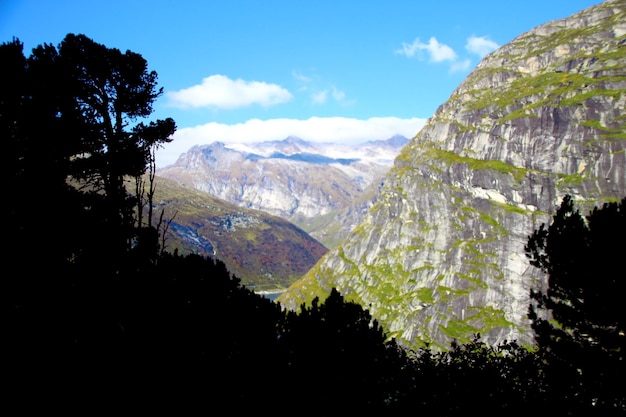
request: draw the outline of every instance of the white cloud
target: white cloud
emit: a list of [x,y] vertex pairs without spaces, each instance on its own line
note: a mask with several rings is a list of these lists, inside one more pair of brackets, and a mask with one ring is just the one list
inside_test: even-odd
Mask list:
[[339,90],[334,87],[333,88],[332,95],[335,100],[340,102],[345,100],[345,94],[344,92]]
[[251,119],[242,123],[228,125],[213,122],[193,127],[180,129],[173,135],[173,141],[157,151],[157,165],[161,167],[174,163],[179,156],[195,145],[208,144],[217,141],[228,143],[245,143],[272,140],[281,140],[289,136],[296,136],[309,141],[339,143],[359,143],[371,140],[383,140],[398,134],[411,138],[416,135],[425,123],[427,119],[419,118],[402,119],[395,117],[375,117],[367,119],[356,119],[340,117],[313,117],[305,120],[293,119],[271,119],[267,120]]
[[429,54],[430,58],[433,62],[452,61],[456,60],[457,55],[452,48],[447,45],[438,42],[435,37],[431,37],[428,43],[423,43],[417,37],[411,44],[403,43],[401,48],[396,51],[396,53],[409,57],[413,57],[416,53],[421,56],[420,52],[425,51]]
[[225,109],[231,109],[249,106],[253,104],[258,104],[265,107],[286,102],[292,99],[292,93],[278,85],[255,81],[246,81],[241,79],[233,80],[223,75],[217,74],[204,78],[201,84],[177,91],[169,92],[165,95],[169,100],[169,105],[179,108],[213,107]]
[[491,52],[499,48],[499,45],[495,42],[491,40],[486,37],[478,37],[473,35],[468,38],[465,48],[469,52],[477,55],[482,58]]
[[293,78],[297,80],[299,83],[298,91],[307,91],[310,95],[310,100],[312,104],[317,105],[326,104],[330,98],[343,105],[349,105],[354,104],[355,100],[348,100],[344,91],[338,89],[331,84],[325,81],[316,75],[310,76],[294,70],[292,73]]
[[465,71],[469,68],[471,64],[471,60],[467,59],[466,60],[458,61],[453,62],[450,66],[450,72],[461,72]]
[[[431,37],[428,43],[423,43],[417,37],[411,44],[403,43],[401,48],[395,51],[397,54],[404,55],[410,58],[416,55],[422,60],[424,51],[428,54],[432,62],[442,62],[446,61],[450,62],[449,72],[461,72],[466,71],[470,68],[472,63],[470,59],[460,59],[453,49],[447,45],[440,43],[435,37]],[[479,37],[472,35],[467,39],[465,49],[470,53],[475,54],[482,58],[499,47],[497,43],[486,37]]]
[[304,83],[307,83],[311,81],[311,78],[301,73],[294,70],[292,72],[292,76],[297,80]]
[[311,100],[313,104],[323,104],[327,101],[328,91],[326,90],[321,90],[323,91],[318,91],[311,94]]
[[327,89],[322,90],[311,93],[311,102],[314,104],[324,104],[328,101],[329,93],[335,101],[345,105],[349,105],[354,103],[354,100],[347,100],[344,92],[332,86],[332,92]]

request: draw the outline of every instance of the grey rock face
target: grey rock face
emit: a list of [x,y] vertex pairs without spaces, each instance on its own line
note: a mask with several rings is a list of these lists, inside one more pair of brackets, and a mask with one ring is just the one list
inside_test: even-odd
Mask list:
[[312,270],[277,299],[286,308],[293,309],[317,296],[324,297],[334,286],[349,299],[360,303],[403,345],[416,349],[428,343],[432,349],[447,349],[453,340],[465,342],[478,332],[484,341],[495,345],[508,339],[530,344],[534,342],[527,317],[530,288],[545,288],[547,279],[527,261],[524,250],[529,235],[543,223],[549,224],[565,193],[573,196],[583,214],[605,202],[620,200],[626,195],[626,13],[625,1],[607,1],[565,19],[549,22],[520,36],[486,57],[449,98],[398,156],[373,207],[344,243],[325,255]]

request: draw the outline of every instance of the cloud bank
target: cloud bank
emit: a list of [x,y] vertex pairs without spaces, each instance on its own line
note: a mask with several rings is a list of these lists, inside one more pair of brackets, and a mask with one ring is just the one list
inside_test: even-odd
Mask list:
[[228,125],[213,122],[193,127],[179,129],[174,135],[173,141],[157,151],[156,160],[158,167],[163,167],[174,163],[180,155],[195,145],[209,144],[218,141],[226,143],[245,143],[284,139],[290,136],[296,136],[309,141],[339,143],[359,143],[371,140],[385,140],[397,134],[410,138],[416,135],[426,122],[424,118],[415,118],[403,119],[395,117],[375,117],[363,120],[343,117],[313,117],[304,120],[294,119],[272,119],[266,120],[252,119],[242,123]]

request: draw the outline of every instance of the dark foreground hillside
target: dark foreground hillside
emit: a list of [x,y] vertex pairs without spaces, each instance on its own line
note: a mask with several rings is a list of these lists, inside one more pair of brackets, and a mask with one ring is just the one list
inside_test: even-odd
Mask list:
[[[112,274],[95,265],[68,265],[63,269],[41,269],[39,275],[22,275],[18,269],[4,278],[3,294],[9,295],[5,311],[3,379],[8,402],[28,413],[39,409],[86,413],[120,410],[192,412],[231,411],[256,411],[268,405],[285,409],[319,413],[346,412],[412,412],[425,415],[462,416],[480,409],[485,415],[529,413],[549,409],[557,415],[588,416],[625,415],[624,391],[624,323],[610,309],[594,309],[595,295],[581,311],[567,311],[556,305],[554,295],[569,287],[556,283],[561,271],[553,268],[554,291],[536,296],[568,324],[559,329],[535,316],[538,346],[532,349],[513,342],[491,347],[476,340],[439,354],[426,349],[411,353],[398,347],[366,310],[345,300],[335,289],[325,301],[292,313],[244,288],[222,263],[195,255],[161,255],[155,265],[129,260]],[[570,240],[580,232],[572,223],[563,228],[561,221],[577,217],[561,213],[549,229],[539,229],[529,243],[541,255],[545,236],[553,244],[558,229]],[[596,212],[591,223],[623,228],[625,201]],[[607,291],[586,285],[584,290],[610,300],[615,293],[608,275]],[[560,259],[560,267],[571,262],[547,246],[551,259]],[[597,324],[590,328],[580,316],[594,317]]]

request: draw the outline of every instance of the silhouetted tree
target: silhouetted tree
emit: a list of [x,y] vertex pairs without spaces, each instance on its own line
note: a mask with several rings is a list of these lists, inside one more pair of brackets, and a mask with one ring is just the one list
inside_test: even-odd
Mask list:
[[[574,200],[567,194],[548,228],[543,224],[530,236],[525,249],[531,263],[548,275],[548,287],[546,291],[532,291],[531,296],[538,305],[531,305],[529,313],[537,342],[550,364],[549,383],[556,402],[560,401],[574,413],[597,413],[626,412],[624,349],[626,345],[626,330],[625,315],[621,303],[624,274],[623,256],[626,251],[626,198],[619,203],[605,203],[601,209],[595,208],[585,219],[574,207]],[[538,314],[541,310],[548,314]]]
[[71,77],[68,94],[72,95],[75,107],[80,109],[83,119],[89,128],[88,134],[82,136],[80,143],[81,147],[72,160],[71,176],[88,187],[90,191],[103,196],[100,215],[104,221],[100,238],[107,243],[99,247],[100,254],[104,251],[122,254],[130,248],[135,237],[135,215],[139,215],[140,211],[133,211],[137,203],[126,188],[125,180],[143,176],[153,159],[152,149],[171,140],[175,125],[172,119],[160,120],[147,125],[140,123],[129,129],[130,124],[151,115],[154,101],[162,94],[162,88],[157,88],[157,75],[155,71],[149,71],[145,59],[139,54],[129,51],[125,52],[96,43],[84,35],[68,34],[59,46],[62,67]]
[[[386,342],[386,336],[380,325],[359,305],[353,302],[347,302],[334,287],[325,302],[319,305],[319,297],[313,300],[309,308],[302,304],[300,312],[288,312],[280,337],[283,364],[279,369],[286,379],[297,383],[283,388],[286,399],[293,407],[304,402],[308,404],[307,409],[321,411],[330,409],[348,411],[380,411],[395,401],[402,367],[405,363],[404,354],[393,341]],[[311,399],[320,399],[317,404]]]
[[[0,121],[3,137],[7,142],[9,174],[12,178],[10,192],[15,202],[7,216],[12,227],[9,233],[16,239],[16,247],[23,247],[21,239],[30,239],[38,231],[35,220],[41,209],[41,203],[54,202],[45,206],[48,217],[55,220],[47,223],[58,228],[45,235],[55,237],[55,245],[49,247],[51,253],[57,253],[59,260],[72,259],[72,264],[91,256],[89,262],[106,258],[100,269],[115,268],[128,250],[139,243],[148,247],[143,252],[157,253],[159,243],[158,234],[143,229],[152,227],[152,199],[154,192],[155,149],[170,141],[176,127],[172,119],[153,121],[146,125],[139,120],[151,114],[154,101],[163,93],[156,85],[157,73],[148,70],[146,61],[139,54],[106,47],[82,35],[68,34],[57,49],[48,43],[35,47],[28,58],[24,57],[22,43],[15,39],[2,45],[3,64],[11,78],[3,80],[0,108]],[[126,181],[143,178],[146,171],[150,172],[146,203],[136,200],[144,195],[136,188],[132,194],[126,190]],[[148,204],[148,222],[142,223],[143,204]]]
[[[147,225],[152,227],[153,215],[153,200],[156,187],[155,181],[156,171],[156,150],[172,140],[171,136],[173,135],[176,129],[175,122],[170,118],[151,122],[147,125],[140,123],[132,129],[137,138],[137,142],[145,154],[145,158],[147,175],[146,205],[148,206]],[[137,224],[142,227],[141,214],[143,211],[143,205],[140,205],[137,210],[139,219]],[[145,189],[145,187],[137,187],[138,192]],[[137,174],[136,179],[138,180],[144,178]],[[138,196],[137,199],[141,202],[143,199]]]
[[[104,366],[115,362],[111,357],[123,358],[125,350],[119,282],[133,268],[124,268],[131,240],[136,236],[133,227],[133,200],[125,190],[124,180],[144,173],[153,148],[166,140],[175,127],[171,119],[145,125],[138,124],[131,132],[126,131],[131,122],[150,113],[152,103],[161,91],[155,89],[156,73],[147,72],[145,62],[139,55],[128,52],[124,54],[97,44],[83,36],[68,35],[59,49],[45,43],[33,49],[29,57],[25,57],[22,43],[17,39],[0,45],[0,61],[9,76],[0,80],[0,135],[6,147],[7,182],[5,212],[5,239],[10,243],[2,253],[6,272],[1,280],[4,319],[8,320],[5,335],[7,375],[14,377],[16,391],[20,389],[20,381],[52,389],[55,382],[44,377],[78,368],[71,366],[82,362],[86,370],[100,361]],[[149,274],[155,271],[134,269],[136,274]]]
[[[11,75],[3,79],[0,91],[2,106],[0,117],[3,141],[6,145],[7,175],[7,195],[11,204],[7,204],[8,213],[5,219],[8,226],[7,234],[12,242],[16,252],[11,253],[10,257],[19,256],[18,250],[23,250],[32,244],[34,236],[42,236],[40,243],[47,248],[41,255],[51,262],[68,257],[74,250],[76,228],[72,227],[80,217],[75,207],[77,194],[67,185],[68,167],[71,156],[77,148],[76,143],[70,138],[81,136],[83,123],[78,114],[67,109],[68,95],[64,89],[69,76],[57,65],[59,57],[54,48],[46,45],[36,48],[28,59],[23,54],[23,45],[17,40],[1,45],[3,64]],[[50,228],[43,234],[43,225],[36,220],[45,214],[51,221],[45,224]],[[46,244],[46,238],[54,239],[54,245]]]
[[[43,350],[49,355],[58,348],[60,339],[71,340],[67,316],[71,309],[67,296],[74,290],[74,277],[68,267],[84,246],[89,213],[84,210],[83,196],[67,182],[70,159],[77,148],[76,138],[81,136],[84,125],[81,115],[67,104],[72,100],[65,90],[69,77],[58,64],[60,58],[55,48],[45,45],[35,48],[27,59],[24,55],[22,43],[17,40],[0,45],[0,60],[11,78],[2,77],[0,88],[0,132],[6,151],[7,169],[4,211],[5,228],[3,236],[9,244],[1,251],[5,267],[1,283],[3,310],[8,323],[5,345],[9,362],[19,365],[48,363],[43,358]],[[13,355],[21,357],[24,361],[16,360]]]

